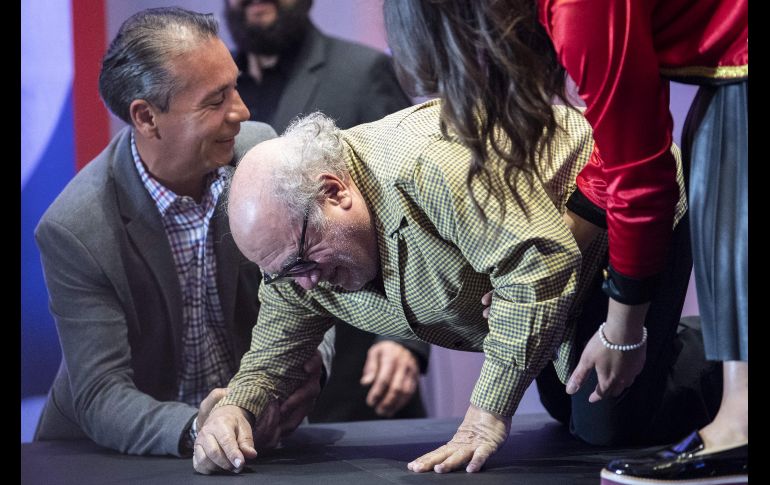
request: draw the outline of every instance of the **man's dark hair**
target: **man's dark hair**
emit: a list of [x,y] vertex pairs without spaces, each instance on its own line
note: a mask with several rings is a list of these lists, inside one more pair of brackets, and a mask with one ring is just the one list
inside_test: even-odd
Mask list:
[[105,104],[114,114],[127,123],[131,124],[129,109],[132,100],[143,99],[151,103],[163,112],[168,111],[170,99],[182,85],[184,80],[176,79],[171,69],[170,61],[203,40],[218,36],[218,23],[212,14],[202,14],[176,7],[147,9],[133,15],[122,24],[116,36],[111,43],[103,59],[99,79],[99,92]]

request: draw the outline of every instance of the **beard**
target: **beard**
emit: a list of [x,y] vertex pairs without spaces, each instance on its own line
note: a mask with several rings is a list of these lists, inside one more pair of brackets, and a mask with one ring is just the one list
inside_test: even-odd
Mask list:
[[259,55],[280,55],[290,50],[300,43],[311,25],[308,13],[313,0],[299,0],[292,6],[283,6],[276,0],[270,1],[276,6],[277,14],[275,22],[267,27],[246,24],[244,8],[235,9],[227,5],[226,10],[226,18],[227,24],[234,41],[241,52],[248,52]]

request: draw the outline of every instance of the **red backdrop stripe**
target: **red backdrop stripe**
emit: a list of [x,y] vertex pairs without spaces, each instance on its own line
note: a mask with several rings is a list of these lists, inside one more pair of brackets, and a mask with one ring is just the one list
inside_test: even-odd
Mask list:
[[98,94],[98,77],[101,60],[106,47],[106,17],[104,0],[72,0],[73,37],[74,53],[74,83],[73,87],[76,170],[80,170],[104,148],[110,137],[110,121],[108,113]]

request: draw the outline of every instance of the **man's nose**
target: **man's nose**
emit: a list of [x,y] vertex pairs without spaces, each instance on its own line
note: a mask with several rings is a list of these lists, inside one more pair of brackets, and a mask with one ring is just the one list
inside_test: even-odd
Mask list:
[[227,115],[229,120],[233,122],[240,122],[248,120],[250,117],[250,112],[247,106],[246,106],[236,89],[233,94],[233,102]]

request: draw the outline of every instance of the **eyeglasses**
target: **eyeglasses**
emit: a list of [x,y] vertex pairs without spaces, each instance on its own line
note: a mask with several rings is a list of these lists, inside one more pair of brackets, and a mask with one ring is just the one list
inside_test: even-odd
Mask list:
[[271,284],[277,282],[286,280],[296,275],[311,271],[317,267],[318,263],[314,261],[304,260],[305,242],[305,238],[309,214],[309,206],[305,211],[303,221],[298,253],[295,260],[286,264],[279,272],[271,274],[263,271],[263,280],[264,284]]

